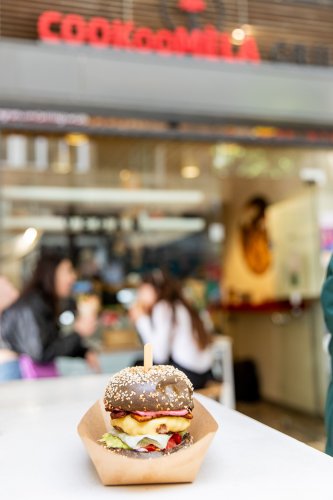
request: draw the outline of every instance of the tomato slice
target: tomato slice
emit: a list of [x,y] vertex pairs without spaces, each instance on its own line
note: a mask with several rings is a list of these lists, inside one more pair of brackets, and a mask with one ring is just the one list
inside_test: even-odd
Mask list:
[[144,447],[148,452],[152,452],[160,449],[158,448],[154,445],[152,444],[150,444]]
[[168,441],[166,449],[171,449],[180,444],[182,440],[182,438],[180,434],[178,433],[173,433]]

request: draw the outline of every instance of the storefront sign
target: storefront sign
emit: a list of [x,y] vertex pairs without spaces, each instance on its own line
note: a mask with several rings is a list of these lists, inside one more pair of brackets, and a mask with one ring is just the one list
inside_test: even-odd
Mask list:
[[[42,131],[51,130],[73,130],[87,134],[115,135],[148,136],[159,137],[163,136],[170,137],[170,125],[165,121],[93,115],[85,113],[77,113],[43,110],[26,110],[10,108],[0,108],[0,129],[11,130],[38,130]],[[186,122],[180,122],[173,132],[174,136],[186,138],[192,137],[197,140],[212,141],[227,141],[231,143],[253,143],[283,145],[289,145],[293,144],[304,145],[331,146],[333,142],[333,129],[321,130],[314,130],[303,128],[297,129],[261,126],[222,124],[205,124]]]
[[289,5],[292,3],[293,4],[298,4],[313,5],[317,6],[322,5],[332,6],[333,4],[333,0],[286,0],[288,1],[284,0],[283,2],[279,2]]
[[0,108],[0,124],[6,125],[15,124],[50,125],[62,127],[68,126],[79,127],[89,126],[89,115],[82,113],[70,113],[53,111],[33,110],[27,110],[4,108]]
[[330,66],[330,48],[323,46],[306,46],[302,44],[292,44],[284,42],[278,42],[272,46],[270,50],[270,60],[277,62],[284,62],[300,64],[308,64],[322,66]]
[[58,11],[46,11],[40,15],[38,22],[38,37],[45,42],[57,44],[64,43],[79,46],[85,44],[100,48],[110,47],[145,52],[152,52],[167,55],[173,54],[194,56],[212,59],[224,59],[230,61],[247,61],[258,62],[260,57],[255,38],[248,36],[244,41],[235,53],[228,33],[218,31],[214,26],[208,25],[203,28],[190,30],[180,25],[174,30],[162,29],[155,31],[147,27],[136,27],[133,22],[125,22],[118,19],[111,21],[103,17],[96,17],[86,20],[83,16],[75,14],[64,14]]

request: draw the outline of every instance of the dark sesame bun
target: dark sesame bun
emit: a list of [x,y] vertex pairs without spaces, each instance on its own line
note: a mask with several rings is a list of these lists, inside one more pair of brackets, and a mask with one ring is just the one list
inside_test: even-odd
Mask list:
[[193,409],[193,387],[190,381],[183,372],[169,365],[155,365],[146,372],[142,366],[126,368],[115,374],[110,380],[105,393],[104,402],[106,410],[110,411],[115,408],[130,412],[133,411],[160,411],[179,410],[187,408]]

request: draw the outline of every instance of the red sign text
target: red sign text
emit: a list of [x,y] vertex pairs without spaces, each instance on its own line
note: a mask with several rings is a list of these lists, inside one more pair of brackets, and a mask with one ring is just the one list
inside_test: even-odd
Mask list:
[[89,20],[80,15],[74,14],[63,14],[57,11],[45,11],[38,19],[38,34],[40,39],[46,42],[58,44],[63,43],[74,45],[88,44],[95,47],[104,48],[108,47],[147,52],[153,52],[166,55],[174,54],[187,55],[215,59],[223,59],[231,61],[247,61],[256,62],[260,61],[260,57],[256,42],[253,37],[247,37],[244,42],[235,53],[228,33],[220,32],[213,26],[208,25],[201,29],[188,30],[184,27],[180,26],[173,30],[162,29],[155,31],[147,27],[137,27],[131,22],[125,22],[118,20],[109,21],[102,17],[94,17]]

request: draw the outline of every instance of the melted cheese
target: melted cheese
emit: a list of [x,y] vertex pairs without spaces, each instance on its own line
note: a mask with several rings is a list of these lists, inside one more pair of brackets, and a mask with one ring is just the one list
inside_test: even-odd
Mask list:
[[188,419],[181,417],[169,417],[167,416],[158,418],[143,422],[139,422],[134,419],[129,415],[121,418],[115,419],[111,419],[112,425],[120,428],[127,434],[132,436],[143,435],[150,434],[148,435],[156,434],[159,427],[164,424],[167,428],[166,432],[170,433],[175,432],[179,432],[187,430],[190,425],[191,421]]

